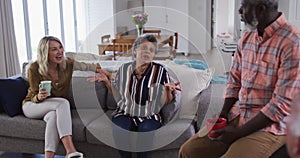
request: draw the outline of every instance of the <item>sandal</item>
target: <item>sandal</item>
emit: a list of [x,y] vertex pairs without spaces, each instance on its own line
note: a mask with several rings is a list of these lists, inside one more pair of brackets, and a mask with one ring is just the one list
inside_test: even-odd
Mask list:
[[79,152],[74,152],[69,154],[65,157],[68,158],[83,158],[83,154]]

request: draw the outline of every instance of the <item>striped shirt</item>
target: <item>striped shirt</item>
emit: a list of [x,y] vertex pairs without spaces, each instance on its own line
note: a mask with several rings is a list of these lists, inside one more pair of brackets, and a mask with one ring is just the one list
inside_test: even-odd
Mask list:
[[240,114],[240,126],[244,124],[261,112],[276,123],[261,130],[263,131],[270,132],[276,135],[286,135],[286,119],[290,112],[290,108],[291,102],[295,94],[299,93],[300,81],[300,41],[299,34],[296,28],[288,24],[283,14],[281,13],[280,17],[266,28],[263,37],[259,36],[257,30],[252,32],[246,32],[240,41],[231,66],[230,75],[226,90],[225,98],[238,98],[239,100],[238,108],[232,108],[231,114]]
[[166,69],[160,64],[153,62],[148,66],[140,79],[139,80],[135,70],[135,62],[131,62],[122,65],[117,72],[116,77],[112,84],[117,91],[119,92],[120,96],[120,100],[117,100],[118,106],[116,112],[120,114],[128,115],[132,117],[134,116],[141,117],[149,117],[158,114],[163,106],[161,102],[161,97],[163,92],[164,84],[172,82]]

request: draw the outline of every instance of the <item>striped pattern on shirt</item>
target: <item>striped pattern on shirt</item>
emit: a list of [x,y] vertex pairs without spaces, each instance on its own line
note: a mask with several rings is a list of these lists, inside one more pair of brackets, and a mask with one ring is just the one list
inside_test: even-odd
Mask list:
[[135,62],[127,63],[122,65],[118,71],[115,79],[112,84],[114,87],[121,95],[121,100],[117,101],[118,107],[116,112],[131,116],[144,117],[148,117],[159,113],[162,107],[161,98],[164,86],[166,83],[170,83],[171,80],[167,71],[162,65],[157,63],[153,62],[148,66],[140,79],[139,80],[135,71]]
[[261,112],[276,123],[262,130],[278,135],[282,135],[286,134],[286,118],[290,113],[290,108],[291,102],[295,94],[299,93],[300,83],[300,39],[299,34],[295,27],[288,24],[282,13],[280,17],[266,28],[263,37],[259,36],[257,31],[249,32],[245,33],[239,43],[231,68],[229,80],[227,86],[225,97],[230,98],[234,97],[239,99],[239,108],[233,108],[231,113],[240,114],[240,125],[244,124]]

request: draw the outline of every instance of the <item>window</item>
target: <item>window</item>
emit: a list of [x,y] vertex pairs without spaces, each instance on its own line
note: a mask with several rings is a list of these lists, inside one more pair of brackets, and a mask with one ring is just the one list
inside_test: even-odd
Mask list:
[[[31,44],[30,42],[31,47],[32,55],[31,53],[32,60],[36,60],[37,53],[37,49],[38,43],[40,39],[43,35],[45,35],[44,27],[43,6],[43,1],[39,0],[28,0],[28,14],[29,28],[30,36]],[[36,6],[40,6],[41,7],[36,7]]]
[[[67,51],[77,52],[81,50],[82,45],[89,34],[92,32],[91,27],[95,27],[95,24],[98,24],[103,19],[111,18],[113,14],[113,1],[101,0],[11,0],[14,18],[15,31],[20,64],[27,61],[35,61],[37,56],[37,48],[39,40],[46,35],[51,35],[60,38],[64,44],[66,53]],[[105,14],[101,14],[100,12],[104,8],[111,11]],[[109,27],[112,31],[114,27]],[[96,48],[96,44],[94,44]]]

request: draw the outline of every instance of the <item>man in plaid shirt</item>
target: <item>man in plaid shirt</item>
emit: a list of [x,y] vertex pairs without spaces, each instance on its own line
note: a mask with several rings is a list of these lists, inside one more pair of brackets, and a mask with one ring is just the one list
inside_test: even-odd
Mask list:
[[300,83],[300,40],[299,33],[296,28],[287,23],[286,19],[282,13],[278,11],[278,0],[241,0],[241,5],[239,12],[243,20],[250,30],[243,35],[239,42],[238,47],[235,53],[225,94],[225,101],[220,116],[225,118],[229,121],[229,125],[221,129],[212,132],[222,134],[215,142],[207,137],[199,137],[197,134],[184,143],[180,150],[179,155],[180,158],[206,157],[211,158],[223,156],[225,158],[267,158],[278,149],[285,144],[286,136],[286,120],[290,113],[291,103],[295,94],[299,93]]

